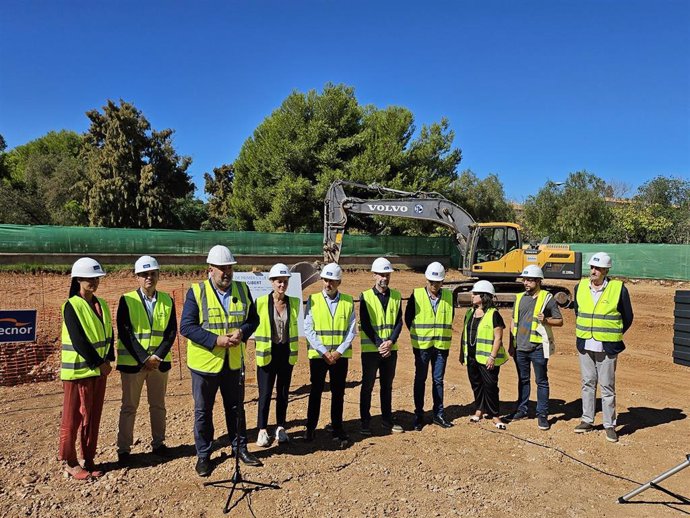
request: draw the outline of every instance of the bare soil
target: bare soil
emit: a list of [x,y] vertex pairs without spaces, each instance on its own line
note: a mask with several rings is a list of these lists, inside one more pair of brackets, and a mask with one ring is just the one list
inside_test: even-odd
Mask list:
[[[358,404],[361,369],[358,343],[349,369],[344,422],[354,444],[339,450],[323,430],[314,443],[303,443],[309,380],[304,344],[294,374],[288,419],[292,441],[288,446],[255,447],[257,390],[251,362],[245,403],[251,449],[263,460],[263,468],[242,468],[244,478],[277,483],[281,489],[253,492],[232,510],[232,516],[279,516],[285,518],[345,516],[511,516],[515,517],[666,516],[690,514],[690,505],[653,488],[640,495],[630,504],[618,504],[616,499],[684,460],[690,451],[690,427],[687,419],[690,391],[690,369],[672,363],[673,299],[676,289],[688,289],[688,283],[631,280],[627,282],[635,311],[635,323],[626,336],[627,349],[619,358],[617,387],[620,443],[607,443],[602,427],[584,435],[572,433],[581,411],[579,370],[574,341],[573,312],[565,312],[565,327],[556,330],[557,352],[549,363],[551,390],[551,431],[539,431],[534,418],[509,424],[506,431],[496,430],[489,421],[471,425],[472,396],[465,368],[458,363],[458,336],[462,311],[456,313],[454,342],[445,379],[445,405],[456,426],[446,430],[430,425],[419,432],[411,431],[413,359],[407,331],[403,333],[394,390],[394,407],[406,433],[384,436],[375,417],[372,438],[359,435]],[[109,378],[97,459],[108,472],[102,479],[84,483],[65,478],[56,454],[62,398],[61,382],[52,381],[0,388],[0,515],[47,517],[145,517],[152,516],[221,517],[230,484],[205,487],[194,471],[193,408],[190,377],[184,364],[170,371],[167,444],[174,449],[175,457],[163,460],[150,454],[148,414],[144,395],[136,426],[133,468],[119,469],[115,447],[121,383],[116,372]],[[41,315],[41,343],[59,347],[59,307],[66,295],[69,280],[63,276],[21,276],[0,274],[1,307],[38,307]],[[216,405],[217,465],[210,481],[230,478],[233,468],[220,402]],[[514,363],[503,365],[500,376],[502,413],[512,412],[517,390]],[[106,276],[98,293],[110,301],[112,311],[120,294],[133,288],[131,276]],[[372,284],[369,272],[348,272],[341,290],[356,295]],[[661,484],[671,492],[690,498],[690,472],[687,468]],[[391,283],[406,296],[424,280],[420,273],[397,272]],[[192,277],[163,278],[158,288],[174,293],[179,307]],[[328,423],[330,396],[325,393],[320,427]],[[55,368],[56,354],[43,363],[41,373]],[[378,389],[374,390],[373,413],[378,411]],[[427,386],[427,407],[431,407],[430,385]],[[509,310],[500,311],[509,320]]]

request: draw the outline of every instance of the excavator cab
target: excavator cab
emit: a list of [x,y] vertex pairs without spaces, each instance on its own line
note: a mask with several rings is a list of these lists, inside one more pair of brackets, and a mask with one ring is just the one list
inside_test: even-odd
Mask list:
[[512,251],[522,248],[519,230],[514,225],[504,224],[477,225],[477,242],[472,261],[473,264],[499,260]]

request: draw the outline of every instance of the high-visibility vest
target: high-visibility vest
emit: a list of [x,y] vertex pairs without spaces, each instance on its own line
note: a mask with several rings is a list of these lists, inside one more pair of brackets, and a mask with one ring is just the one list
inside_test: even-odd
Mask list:
[[[158,291],[153,314],[153,318],[151,322],[146,308],[139,295],[139,291],[135,290],[124,294],[124,299],[128,309],[129,317],[135,337],[149,355],[153,355],[163,340],[164,332],[168,325],[171,315],[174,311],[172,298],[167,293]],[[138,361],[126,348],[118,336],[117,349],[117,366],[139,366]],[[172,356],[169,350],[163,361],[172,362]]]
[[[223,335],[231,333],[240,327],[247,319],[249,308],[249,292],[245,282],[232,281],[231,288],[231,295],[227,312],[217,296],[214,289],[209,280],[191,285],[199,310],[199,321],[202,328],[216,335]],[[205,347],[188,339],[187,346],[187,361],[188,367],[196,372],[214,374],[221,371],[226,354],[229,354],[229,369],[238,371],[241,367],[241,359],[245,353],[245,341],[235,347],[223,348],[216,346],[210,351]]]
[[[337,350],[338,346],[344,341],[348,333],[351,316],[354,310],[354,304],[352,296],[341,293],[336,309],[335,314],[331,315],[330,309],[324,298],[323,293],[320,292],[310,295],[310,309],[313,321],[314,329],[322,344],[327,348],[329,352]],[[319,352],[309,346],[308,353],[308,359],[314,359],[320,358]],[[352,347],[349,347],[342,356],[345,358],[352,358]]]
[[[475,357],[477,362],[485,366],[493,350],[494,336],[493,316],[496,309],[493,307],[488,309],[481,318],[477,328]],[[467,311],[464,321],[462,342],[464,362],[468,360],[467,359],[468,329],[476,309],[472,308]],[[499,366],[506,362],[508,357],[503,345],[501,345],[494,361],[494,366]]]
[[[257,366],[266,366],[272,361],[271,350],[272,340],[271,317],[269,310],[269,298],[273,295],[270,293],[257,298],[256,305],[260,321],[258,326],[254,334],[256,345],[256,362]],[[290,351],[289,360],[290,365],[295,365],[298,357],[298,350],[299,346],[298,341],[299,334],[298,325],[299,312],[301,305],[300,299],[295,297],[287,297],[289,310],[289,324],[288,328],[289,344]]]
[[441,289],[440,299],[435,313],[425,288],[416,288],[413,293],[415,304],[415,316],[410,329],[410,337],[413,348],[426,349],[433,347],[442,350],[449,350],[451,343],[453,314],[452,293],[446,289]]
[[[401,304],[401,295],[399,291],[390,289],[390,296],[385,313],[382,304],[380,300],[372,288],[362,293],[362,298],[369,316],[372,327],[378,336],[384,341],[388,339],[392,333]],[[361,352],[379,352],[376,346],[360,328],[360,334]],[[391,346],[391,350],[398,350],[398,346],[396,342]]]
[[75,351],[64,319],[65,304],[69,303],[74,310],[89,343],[101,358],[105,359],[111,342],[113,330],[110,312],[106,300],[96,297],[102,311],[103,320],[101,321],[87,301],[76,294],[62,305],[62,311],[63,319],[61,340],[62,344],[61,351],[61,380],[75,380],[99,376],[101,372],[99,366],[93,369],[89,368],[84,358]]
[[[533,343],[539,344],[543,343],[543,337],[536,331],[539,325],[538,316],[544,306],[544,302],[549,293],[545,290],[540,290],[537,297],[534,308],[531,324],[530,338],[529,341]],[[511,332],[514,337],[517,336],[519,309],[520,302],[525,294],[525,292],[517,294],[514,305],[513,317],[514,327]]]
[[623,319],[617,308],[623,287],[622,281],[616,280],[609,280],[598,301],[595,305],[590,290],[590,279],[582,279],[578,286],[576,299],[578,307],[576,322],[576,337],[584,339],[593,338],[601,342],[619,342],[623,340]]

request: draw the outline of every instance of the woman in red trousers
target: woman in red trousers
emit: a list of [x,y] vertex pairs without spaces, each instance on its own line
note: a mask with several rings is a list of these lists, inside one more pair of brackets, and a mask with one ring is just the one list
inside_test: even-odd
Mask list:
[[[69,298],[62,306],[63,321],[62,330],[61,375],[64,390],[63,409],[60,431],[59,458],[65,462],[65,471],[72,477],[79,480],[101,477],[103,473],[94,463],[100,422],[105,394],[107,376],[111,371],[110,361],[114,361],[113,334],[110,311],[106,302],[95,295],[101,279],[105,274],[100,264],[92,258],[84,257],[76,261],[72,268]],[[78,434],[83,461],[83,465],[78,462],[76,446]]]

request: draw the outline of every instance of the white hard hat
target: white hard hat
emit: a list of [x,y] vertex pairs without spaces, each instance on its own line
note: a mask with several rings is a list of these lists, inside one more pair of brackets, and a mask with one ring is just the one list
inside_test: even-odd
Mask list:
[[342,270],[340,266],[336,263],[329,263],[323,268],[321,272],[320,277],[326,279],[341,280],[342,276]]
[[371,271],[374,273],[392,273],[393,269],[392,265],[389,260],[383,257],[378,257],[372,264]]
[[611,258],[607,253],[603,252],[598,252],[593,255],[590,259],[588,263],[589,266],[594,266],[604,268],[612,268],[612,262]]
[[222,245],[214,245],[209,251],[207,258],[207,263],[211,265],[218,266],[233,265],[237,263],[233,255],[227,247]]
[[158,262],[155,258],[151,256],[146,255],[139,258],[135,263],[135,274],[141,273],[153,270],[161,270]]
[[433,262],[429,264],[425,272],[425,276],[427,280],[432,281],[443,281],[445,278],[446,271],[442,264],[438,262]]
[[472,289],[472,293],[486,293],[495,296],[495,289],[491,282],[484,280],[479,280],[473,285]]
[[281,263],[277,263],[270,268],[268,279],[272,279],[280,277],[291,277],[291,274],[287,265]]
[[73,265],[71,271],[71,278],[92,278],[103,277],[106,273],[97,261],[88,257],[84,257],[77,260]]
[[537,265],[530,264],[525,267],[521,274],[521,278],[535,278],[544,279],[544,275],[542,269]]

